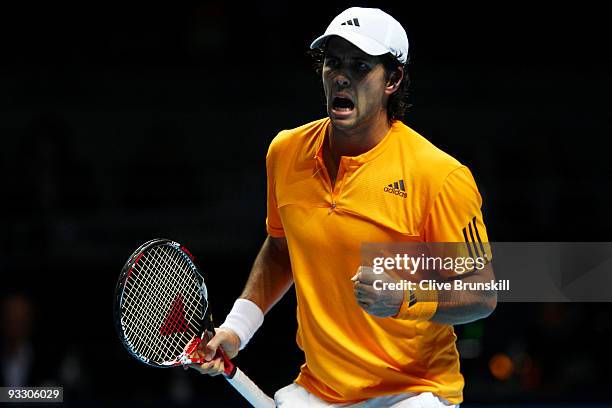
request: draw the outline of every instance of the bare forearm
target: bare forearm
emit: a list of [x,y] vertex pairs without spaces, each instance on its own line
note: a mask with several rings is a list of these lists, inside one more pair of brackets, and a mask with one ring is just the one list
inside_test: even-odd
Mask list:
[[[495,290],[485,291],[461,290],[446,291],[439,292],[438,304],[436,312],[430,320],[439,323],[452,325],[465,324],[489,316],[495,308],[497,303],[497,294]],[[482,272],[477,274],[473,274],[460,279],[464,282],[487,282],[494,278],[492,268],[489,263]]]
[[255,261],[243,292],[240,297],[246,299],[250,300],[258,305],[261,310],[266,313],[278,302],[291,286],[293,282],[289,255],[285,238],[275,238],[268,236],[264,242],[260,251]]

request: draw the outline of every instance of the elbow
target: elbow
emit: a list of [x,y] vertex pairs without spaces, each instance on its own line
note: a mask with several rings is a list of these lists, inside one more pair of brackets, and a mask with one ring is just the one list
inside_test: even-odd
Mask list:
[[481,311],[481,318],[485,318],[491,315],[497,306],[497,291],[490,292],[492,293],[487,294],[485,298],[479,303],[481,303],[480,307]]
[[471,301],[469,308],[471,311],[470,316],[471,314],[470,322],[486,318],[491,315],[497,306],[497,292],[489,292],[484,295]]

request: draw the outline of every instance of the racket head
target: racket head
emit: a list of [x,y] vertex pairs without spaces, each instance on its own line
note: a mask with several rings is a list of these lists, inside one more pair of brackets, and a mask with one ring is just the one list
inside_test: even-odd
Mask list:
[[191,253],[183,245],[168,239],[158,238],[146,242],[133,252],[122,269],[115,289],[114,306],[114,322],[117,333],[127,351],[136,359],[150,366],[163,368],[176,366],[197,346],[205,331],[211,329],[212,323],[208,305],[208,294],[204,278],[200,272]]

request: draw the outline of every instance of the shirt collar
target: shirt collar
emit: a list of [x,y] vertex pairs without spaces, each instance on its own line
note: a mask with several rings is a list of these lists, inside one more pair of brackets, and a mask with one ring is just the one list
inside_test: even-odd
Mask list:
[[[357,156],[342,156],[341,160],[345,161],[350,166],[358,167],[374,159],[384,152],[397,132],[400,125],[400,121],[394,121],[387,133],[380,142],[371,149]],[[316,160],[323,160],[323,148],[326,136],[329,126],[331,126],[331,120],[327,117],[325,124],[321,128],[317,137],[316,148],[314,158]]]

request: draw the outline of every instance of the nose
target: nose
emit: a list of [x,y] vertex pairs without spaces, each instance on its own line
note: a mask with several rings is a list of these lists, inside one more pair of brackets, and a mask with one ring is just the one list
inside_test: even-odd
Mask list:
[[341,89],[346,88],[350,86],[350,81],[348,77],[343,74],[339,74],[335,79],[336,84],[339,89]]

